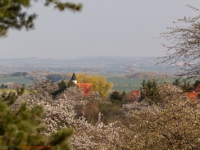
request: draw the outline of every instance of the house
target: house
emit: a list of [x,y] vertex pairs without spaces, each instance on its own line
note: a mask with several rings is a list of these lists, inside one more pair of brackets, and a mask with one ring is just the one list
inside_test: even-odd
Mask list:
[[127,100],[128,100],[131,101],[129,100],[138,101],[140,99],[141,95],[141,91],[139,90],[132,90],[131,92],[127,94],[126,99]]
[[77,79],[75,74],[74,72],[71,78],[71,79],[78,87],[82,89],[83,93],[83,96],[86,96],[90,94],[91,90],[92,83],[77,83]]
[[82,89],[84,97],[85,96],[86,96],[90,94],[91,92],[91,86],[94,84],[90,83],[77,83],[77,86]]
[[193,92],[185,92],[185,95],[189,98],[195,101],[195,103],[198,99],[199,94],[200,96],[200,84],[198,84],[194,90]]

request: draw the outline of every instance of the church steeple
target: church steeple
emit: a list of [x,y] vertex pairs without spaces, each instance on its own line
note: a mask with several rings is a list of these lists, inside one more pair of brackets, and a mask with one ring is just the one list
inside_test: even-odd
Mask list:
[[75,73],[73,73],[71,80],[76,84],[77,84],[77,79]]

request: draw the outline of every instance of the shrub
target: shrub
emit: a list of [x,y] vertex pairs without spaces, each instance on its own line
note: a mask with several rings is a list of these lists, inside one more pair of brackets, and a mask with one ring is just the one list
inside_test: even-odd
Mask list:
[[90,102],[83,108],[83,110],[84,114],[87,120],[92,123],[96,123],[98,119],[99,109],[99,102],[95,100],[94,100]]
[[122,116],[121,101],[116,101],[118,100],[114,101],[113,103],[110,103],[103,101],[99,103],[99,111],[103,114],[102,119],[103,122],[107,124],[108,123],[115,121],[116,121],[117,118],[120,118],[121,114]]

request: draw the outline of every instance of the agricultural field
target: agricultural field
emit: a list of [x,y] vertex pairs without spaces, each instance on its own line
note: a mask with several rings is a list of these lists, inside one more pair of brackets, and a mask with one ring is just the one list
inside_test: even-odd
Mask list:
[[121,91],[121,92],[125,91],[127,93],[134,89],[135,90],[136,90],[140,89],[140,85],[136,85],[134,86],[113,86],[113,90],[116,91]]
[[109,82],[113,82],[115,86],[126,85],[130,85],[128,86],[133,85],[140,85],[143,79],[128,79],[121,77],[107,77],[107,81]]
[[134,89],[139,89],[143,79],[126,79],[122,77],[118,77],[114,76],[116,77],[107,77],[107,81],[109,82],[113,82],[114,85],[113,90],[122,91],[129,92]]
[[0,78],[0,85],[7,82],[15,82],[21,84],[26,84],[24,85],[29,86],[32,82],[33,84],[33,80],[27,79],[29,78],[19,77],[8,77],[6,78]]
[[[109,82],[113,82],[114,85],[113,90],[121,91],[130,92],[131,90],[136,89],[134,90],[140,89],[142,81],[144,80],[142,79],[127,79],[122,77],[118,77],[116,76],[114,77],[107,77],[107,81]],[[176,79],[173,77],[171,77],[166,80],[166,81],[170,82],[170,83],[174,81]],[[161,79],[157,79],[161,82],[165,81],[164,80],[163,78],[159,78]],[[148,80],[146,77],[145,80]]]
[[[117,74],[105,73],[101,72],[103,73],[89,74],[91,75],[95,75],[102,76],[106,77],[108,82],[113,82],[114,86],[113,85],[113,90],[129,92],[134,89],[136,90],[140,89],[143,78],[133,79],[127,79],[123,77],[121,76],[123,75]],[[4,78],[0,77],[0,85],[6,82],[14,82],[22,84],[26,84],[24,85],[28,86],[35,81],[32,80],[24,77],[10,77]],[[169,82],[173,82],[174,81],[174,77],[173,79],[172,77],[168,79]],[[163,77],[161,80],[161,78],[158,80],[163,81]],[[147,78],[146,79],[147,81]]]

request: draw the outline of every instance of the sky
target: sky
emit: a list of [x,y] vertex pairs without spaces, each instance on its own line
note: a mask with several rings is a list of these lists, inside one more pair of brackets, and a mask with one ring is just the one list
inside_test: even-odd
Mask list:
[[33,4],[29,11],[37,13],[38,16],[35,22],[35,29],[27,31],[23,30],[19,31],[15,30],[9,30],[8,36],[4,38],[0,38],[0,59],[15,58],[24,58],[35,57],[40,58],[69,59],[88,56],[118,56],[133,57],[164,56],[166,53],[166,49],[160,44],[164,43],[169,44],[164,39],[158,38],[162,32],[166,32],[167,31],[166,27],[176,26],[172,23],[177,19],[186,16],[196,16],[199,14],[185,6],[188,4],[198,7],[200,3],[200,0],[71,0],[71,2],[81,3],[83,4],[83,8],[81,12],[74,12],[67,10],[63,12],[60,12],[52,7],[44,7],[45,0],[40,0]]

